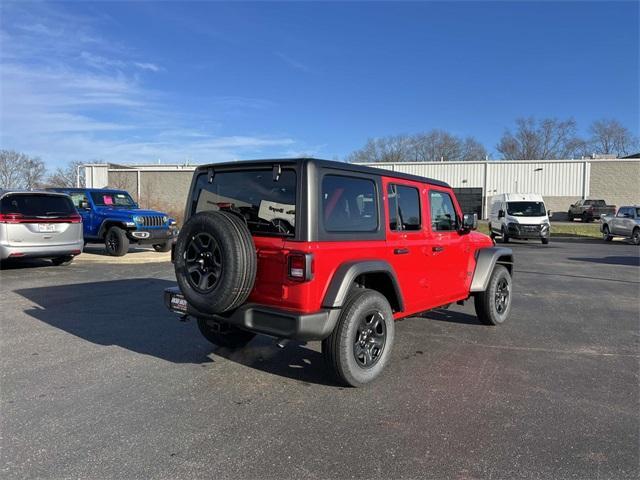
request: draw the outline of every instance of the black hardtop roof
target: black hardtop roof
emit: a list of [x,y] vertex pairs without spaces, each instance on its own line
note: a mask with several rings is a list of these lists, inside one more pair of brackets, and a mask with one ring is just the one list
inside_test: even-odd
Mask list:
[[445,187],[451,187],[445,182],[420,176],[399,172],[349,163],[312,158],[286,158],[282,159],[273,159],[243,160],[231,162],[217,163],[207,164],[198,166],[197,171],[206,170],[210,168],[216,169],[221,168],[228,169],[234,167],[244,167],[253,165],[260,166],[270,165],[276,163],[283,165],[292,165],[297,164],[312,163],[316,166],[354,172],[366,173],[371,175],[384,176],[415,181]]
[[51,187],[46,190],[50,191],[79,192],[83,192],[87,191],[92,192],[119,192],[128,193],[128,191],[123,189],[113,188],[94,188],[72,187]]

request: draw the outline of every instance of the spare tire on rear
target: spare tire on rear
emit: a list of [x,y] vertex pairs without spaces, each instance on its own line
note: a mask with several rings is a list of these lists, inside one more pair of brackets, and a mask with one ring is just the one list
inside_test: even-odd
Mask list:
[[174,260],[176,277],[182,294],[191,305],[203,313],[218,314],[233,310],[245,302],[254,286],[257,266],[256,252],[250,232],[244,220],[234,213],[222,211],[211,211],[196,214],[187,221],[181,230],[176,243]]

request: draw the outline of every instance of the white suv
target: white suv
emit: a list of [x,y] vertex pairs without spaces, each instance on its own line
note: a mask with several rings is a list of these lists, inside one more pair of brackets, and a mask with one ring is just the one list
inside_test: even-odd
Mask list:
[[0,190],[0,260],[26,258],[49,258],[57,265],[67,265],[81,252],[84,244],[83,237],[82,220],[69,197],[62,193],[30,191],[12,191]]

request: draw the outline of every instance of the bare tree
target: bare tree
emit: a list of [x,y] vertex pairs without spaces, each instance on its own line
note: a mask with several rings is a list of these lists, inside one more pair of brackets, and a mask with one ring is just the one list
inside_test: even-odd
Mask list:
[[23,179],[23,184],[25,189],[33,189],[42,187],[45,178],[46,170],[44,162],[39,158],[29,158],[24,162]]
[[506,130],[496,148],[505,160],[537,160],[571,158],[580,154],[584,148],[584,142],[576,134],[576,123],[574,119],[560,120],[553,118],[548,118],[537,121],[532,117],[527,118],[520,118],[516,120],[516,128],[514,134],[510,130]]
[[44,163],[40,158],[34,157],[30,157],[22,153],[11,150],[0,150],[0,187],[5,188],[16,188],[31,189],[39,187],[43,182],[46,171]]
[[374,139],[369,139],[362,149],[352,153],[347,159],[352,162],[396,162],[407,161],[411,147],[411,141],[409,137],[405,135],[399,135],[395,136],[391,136]]
[[[57,187],[75,187],[77,184],[78,167],[83,164],[77,160],[69,163],[64,167],[58,167],[48,180],[49,185]],[[80,171],[81,180],[80,178],[81,185],[83,182],[83,177],[84,173],[82,168]]]
[[471,137],[464,139],[442,130],[432,130],[427,132],[410,135],[403,135],[391,136],[368,140],[364,147],[349,155],[348,162],[380,162],[455,161],[483,160],[486,156],[486,150],[478,141]]
[[640,143],[639,139],[632,134],[631,131],[615,119],[602,119],[593,122],[589,128],[590,137],[588,147],[590,153],[603,154],[614,154],[618,156],[624,156],[633,153],[632,150],[638,147]]

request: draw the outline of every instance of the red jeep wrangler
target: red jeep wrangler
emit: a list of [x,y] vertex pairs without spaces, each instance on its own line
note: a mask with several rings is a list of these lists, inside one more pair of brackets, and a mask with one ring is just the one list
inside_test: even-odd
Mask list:
[[378,377],[388,361],[394,340],[394,320],[444,305],[474,297],[476,313],[485,324],[500,325],[510,316],[513,260],[511,249],[495,247],[490,237],[474,232],[477,222],[476,214],[462,215],[454,193],[446,183],[422,177],[344,163],[312,159],[284,159],[205,165],[195,170],[185,214],[186,220],[171,254],[179,287],[165,290],[165,302],[169,310],[196,318],[202,335],[215,344],[231,348],[244,346],[257,332],[281,339],[321,340],[325,362],[341,383],[357,387]]

